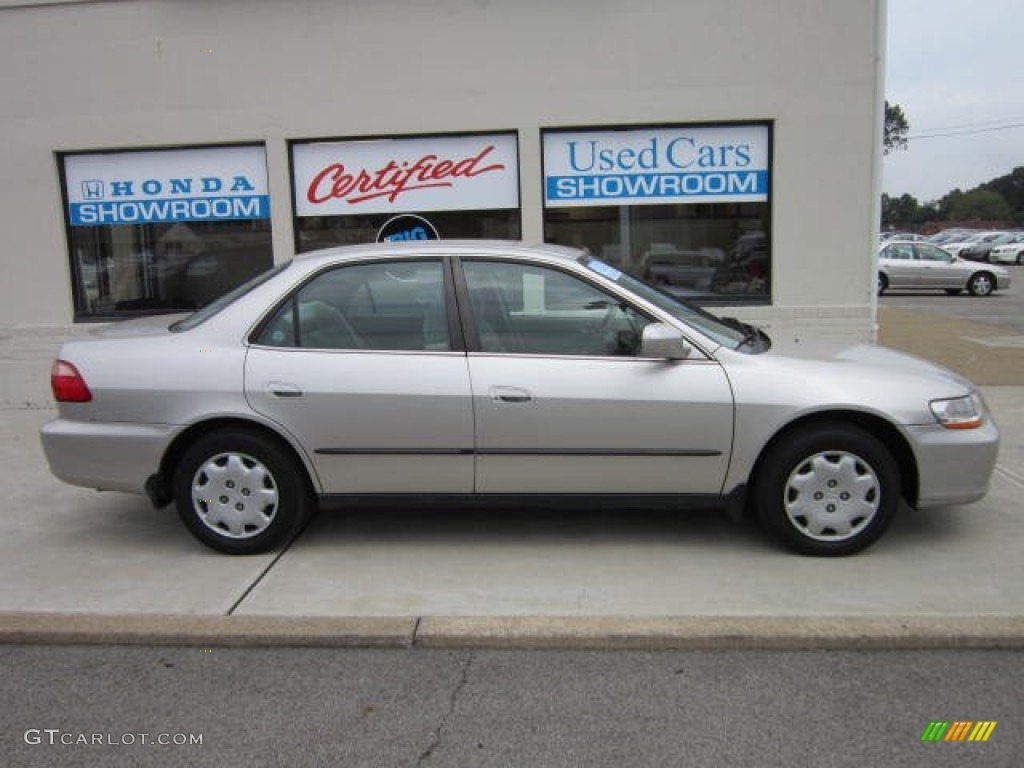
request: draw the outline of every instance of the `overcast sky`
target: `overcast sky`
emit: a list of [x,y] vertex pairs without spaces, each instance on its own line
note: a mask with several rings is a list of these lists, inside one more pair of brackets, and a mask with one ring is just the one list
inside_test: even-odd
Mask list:
[[[968,189],[1024,165],[1024,0],[888,0],[888,31],[886,93],[888,100],[901,105],[910,123],[909,148],[884,157],[883,190],[890,195],[913,194],[921,203],[939,198],[954,188]],[[932,135],[952,133],[961,135],[925,138]]]

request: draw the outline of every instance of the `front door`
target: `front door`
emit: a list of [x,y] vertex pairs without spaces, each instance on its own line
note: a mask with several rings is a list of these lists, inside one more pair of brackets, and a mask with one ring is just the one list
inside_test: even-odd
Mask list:
[[732,447],[733,405],[730,386],[720,365],[695,350],[692,359],[676,362],[639,358],[640,333],[651,318],[589,282],[554,267],[509,261],[462,259],[476,341],[468,359],[476,420],[476,488],[478,493],[539,493],[720,494]]

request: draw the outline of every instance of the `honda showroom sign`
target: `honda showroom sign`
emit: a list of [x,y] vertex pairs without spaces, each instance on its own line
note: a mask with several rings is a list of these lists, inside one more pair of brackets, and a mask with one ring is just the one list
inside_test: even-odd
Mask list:
[[486,135],[418,137],[406,139],[297,143],[292,146],[296,212],[299,217],[395,213],[411,211],[454,211],[519,208],[518,151],[516,133]]
[[267,219],[270,215],[265,152],[262,145],[65,155],[63,159],[68,203],[68,221],[73,226],[93,226],[188,221],[215,221],[239,219]]
[[767,201],[768,191],[769,130],[766,124],[593,131],[545,131],[543,138],[544,187],[546,207],[570,207],[680,203],[757,202]]

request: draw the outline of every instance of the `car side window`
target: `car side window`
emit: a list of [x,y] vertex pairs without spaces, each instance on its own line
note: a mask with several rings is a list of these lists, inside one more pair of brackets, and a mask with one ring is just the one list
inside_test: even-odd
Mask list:
[[952,259],[951,255],[941,249],[928,245],[916,245],[915,248],[918,258],[923,261],[940,262],[944,262],[949,263]]
[[463,264],[473,315],[482,352],[596,356],[639,356],[642,328],[651,321],[636,310],[587,282],[553,268],[521,263],[465,260]]
[[899,260],[910,260],[914,259],[912,246],[904,244],[898,245],[891,245],[886,248],[884,254],[884,258]]
[[346,350],[447,351],[451,349],[444,292],[443,268],[439,260],[360,264],[338,267],[320,274],[297,291],[282,305],[260,333],[255,342],[271,346]]

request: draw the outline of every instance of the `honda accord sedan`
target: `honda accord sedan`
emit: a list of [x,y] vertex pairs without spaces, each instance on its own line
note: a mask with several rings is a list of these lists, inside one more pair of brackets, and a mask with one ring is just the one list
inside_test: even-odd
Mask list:
[[87,487],[148,495],[157,506],[174,503],[185,525],[201,542],[224,553],[264,552],[290,541],[317,507],[386,503],[523,507],[530,504],[724,509],[736,515],[750,511],[783,545],[812,555],[845,555],[877,541],[901,506],[956,505],[974,501],[986,494],[998,447],[998,431],[979,392],[968,381],[925,361],[868,344],[814,350],[806,343],[787,351],[757,328],[691,306],[583,252],[554,246],[527,247],[514,242],[435,242],[356,246],[309,253],[276,267],[189,316],[160,316],[114,324],[64,344],[52,369],[52,387],[60,412],[40,433],[50,467],[60,480]]

